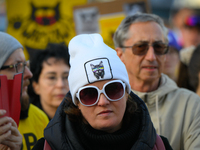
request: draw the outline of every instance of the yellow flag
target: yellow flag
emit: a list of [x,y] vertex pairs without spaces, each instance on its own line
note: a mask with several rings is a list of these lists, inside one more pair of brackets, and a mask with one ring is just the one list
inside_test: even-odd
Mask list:
[[72,0],[74,1],[68,0],[28,0],[6,0],[7,10],[7,15],[8,23],[7,32],[15,37],[24,47],[24,52],[27,60],[31,56],[36,50],[40,50],[45,49],[48,43],[58,43],[65,42],[67,45],[71,38],[75,36],[75,31],[73,17],[73,6],[82,5],[87,3],[87,0]]

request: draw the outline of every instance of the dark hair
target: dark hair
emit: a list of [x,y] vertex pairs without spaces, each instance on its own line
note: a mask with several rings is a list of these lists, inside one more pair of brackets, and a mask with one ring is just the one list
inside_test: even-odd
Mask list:
[[178,86],[181,87],[188,89],[194,92],[196,92],[199,81],[198,75],[200,71],[200,45],[196,47],[193,52],[190,59],[187,64],[180,62],[179,71],[179,73],[177,83]]
[[[77,106],[75,105],[74,104],[72,100],[70,92],[68,92],[65,98],[65,105],[64,110],[67,115],[69,120],[73,122],[77,122],[79,123],[85,121],[81,113],[81,112]],[[125,111],[124,120],[125,122],[129,122],[131,118],[131,115],[135,113],[137,109],[137,104],[130,95],[128,95],[127,106]]]
[[64,43],[50,43],[45,50],[38,50],[35,54],[30,61],[30,69],[33,75],[33,76],[30,80],[30,84],[28,88],[28,93],[30,97],[30,101],[34,104],[38,103],[40,100],[39,95],[37,95],[34,91],[32,86],[32,82],[35,81],[37,84],[40,75],[43,68],[43,62],[49,63],[47,62],[49,58],[55,58],[56,61],[60,61],[63,60],[65,64],[69,66],[70,67],[69,61],[69,57],[68,48]]
[[194,91],[195,93],[196,91],[198,86],[199,80],[198,75],[200,71],[200,45],[196,47],[191,58],[188,68],[189,82],[189,83],[191,87]]
[[178,87],[184,88],[194,91],[191,87],[189,83],[189,80],[188,67],[187,65],[181,62],[180,61],[179,70],[177,82]]

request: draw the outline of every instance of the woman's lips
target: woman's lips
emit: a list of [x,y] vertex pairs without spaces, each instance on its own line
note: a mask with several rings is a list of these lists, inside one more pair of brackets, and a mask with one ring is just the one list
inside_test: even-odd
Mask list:
[[108,115],[113,112],[110,110],[106,110],[108,111],[102,111],[99,113],[97,114],[100,115]]

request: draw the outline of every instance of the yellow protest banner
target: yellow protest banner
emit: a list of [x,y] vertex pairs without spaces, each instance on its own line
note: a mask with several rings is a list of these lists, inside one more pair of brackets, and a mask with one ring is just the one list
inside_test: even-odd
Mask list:
[[15,37],[25,48],[24,52],[27,60],[36,50],[40,50],[45,49],[48,43],[59,43],[64,42],[67,44],[76,33],[75,33],[73,17],[73,6],[82,5],[87,3],[87,0],[48,0],[50,1],[44,0],[6,0],[7,10],[7,15],[8,23],[7,32]]
[[114,49],[115,47],[114,48],[113,37],[115,32],[117,28],[121,22],[126,16],[124,13],[115,13],[107,15],[102,15],[100,19],[99,20],[100,27],[101,31],[100,33],[104,39],[104,42],[112,48]]

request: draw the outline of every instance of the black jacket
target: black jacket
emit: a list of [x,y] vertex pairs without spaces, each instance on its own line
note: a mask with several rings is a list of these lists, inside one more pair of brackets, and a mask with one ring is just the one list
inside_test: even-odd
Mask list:
[[[75,129],[72,122],[69,121],[66,115],[63,110],[64,106],[66,104],[64,100],[59,107],[54,117],[49,123],[47,127],[45,128],[44,133],[44,137],[47,141],[53,150],[84,150],[84,149],[80,143],[77,135],[76,134]],[[151,121],[147,108],[145,104],[138,96],[131,92],[131,96],[136,102],[139,108],[140,107],[141,107],[142,113],[142,120],[140,133],[138,138],[134,145],[132,146],[131,150],[152,150],[156,141],[156,132]],[[43,148],[44,139],[38,142],[32,150],[36,149]],[[165,141],[169,147],[170,150],[171,148],[169,144],[169,143]],[[66,96],[70,96],[69,92]],[[167,149],[166,145],[165,146]]]

